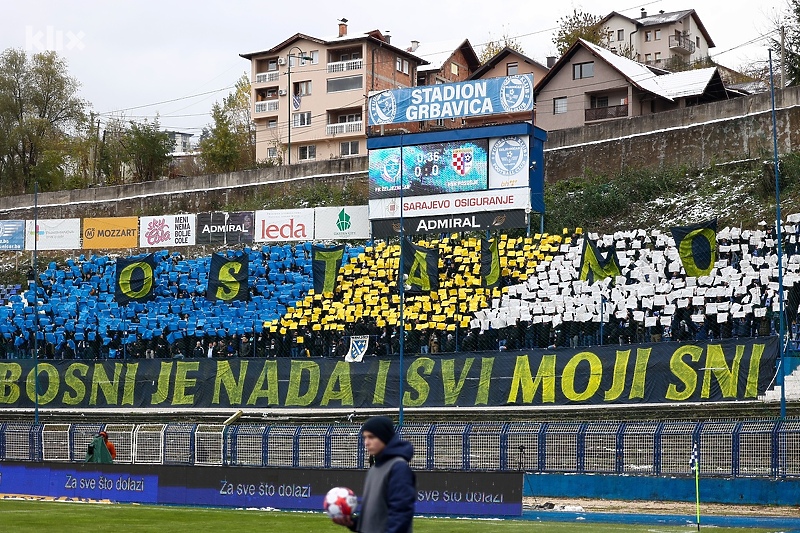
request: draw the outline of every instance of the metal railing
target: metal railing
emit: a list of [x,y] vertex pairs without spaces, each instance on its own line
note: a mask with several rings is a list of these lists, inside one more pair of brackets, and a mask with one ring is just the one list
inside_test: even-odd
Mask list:
[[279,107],[279,100],[270,100],[258,102],[255,103],[255,113],[262,113],[269,112],[278,111]]
[[280,74],[278,71],[270,71],[272,72],[261,73],[257,73],[256,76],[255,83],[261,83],[274,82],[279,80]]
[[627,103],[622,105],[611,106],[591,108],[585,110],[585,121],[591,121],[625,117],[628,116],[628,107]]
[[[800,419],[725,421],[549,422],[411,423],[402,427],[402,435],[416,448],[411,467],[422,470],[521,470],[545,473],[591,473],[664,476],[690,475],[690,456],[694,444],[698,446],[702,476],[778,478],[800,476]],[[88,445],[99,430],[106,430],[117,451],[116,463],[216,465],[332,468],[364,468],[369,464],[358,424],[257,425],[247,424],[230,426],[180,423],[148,424],[48,424],[0,423],[0,461],[83,462]]]
[[327,73],[333,73],[349,71],[354,70],[359,70],[363,68],[363,59],[354,59],[345,61],[333,62],[328,63],[327,68]]
[[695,44],[692,39],[686,36],[682,35],[669,35],[669,49],[680,53],[691,54],[695,52]]
[[339,123],[331,124],[326,125],[326,135],[339,135],[347,133],[360,133],[363,129],[363,121],[354,121],[350,122]]

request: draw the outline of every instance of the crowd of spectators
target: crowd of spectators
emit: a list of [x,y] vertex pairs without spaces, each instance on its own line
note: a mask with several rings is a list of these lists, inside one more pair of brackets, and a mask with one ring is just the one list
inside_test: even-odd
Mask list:
[[[518,238],[498,235],[502,277],[498,287],[484,288],[480,274],[481,239],[451,235],[418,243],[439,250],[439,288],[429,294],[408,295],[403,301],[404,351],[409,354],[528,349],[671,341],[695,341],[773,335],[777,325],[777,243],[774,228],[763,225],[758,229],[725,228],[717,233],[717,262],[709,275],[697,278],[686,275],[671,236],[664,232],[639,230],[603,235],[574,232]],[[340,357],[348,352],[350,335],[369,335],[368,355],[392,355],[400,352],[400,304],[396,283],[399,245],[376,240],[364,246],[348,246],[334,295],[312,293],[311,243],[244,249],[250,263],[249,300],[225,303],[205,299],[210,257],[187,259],[178,253],[156,252],[155,300],[121,306],[114,299],[115,260],[106,256],[81,256],[59,265],[54,262],[36,275],[36,305],[32,288],[10,295],[0,310],[0,358],[31,357],[35,348],[40,358],[67,359],[125,358]],[[789,334],[794,337],[796,313],[800,296],[800,226],[788,223],[783,228],[785,306]],[[602,255],[615,251],[622,275],[591,283],[578,279],[584,238],[594,241]]]

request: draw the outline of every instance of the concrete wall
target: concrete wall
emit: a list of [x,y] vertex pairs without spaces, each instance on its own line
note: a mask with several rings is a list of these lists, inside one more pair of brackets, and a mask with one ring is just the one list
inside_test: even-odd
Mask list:
[[[344,185],[353,180],[366,181],[368,167],[367,156],[327,160],[296,165],[224,174],[219,174],[110,187],[103,187],[42,193],[38,195],[39,218],[59,218],[105,216],[134,216],[202,212],[222,209],[228,205],[239,205],[261,193],[279,196],[287,189],[319,182]],[[0,219],[33,219],[34,195],[23,195],[12,197],[0,197]]]
[[[628,168],[654,168],[679,165],[702,166],[748,158],[770,158],[772,149],[770,94],[752,96],[645,116],[605,122],[583,127],[549,132],[545,148],[546,181],[552,182],[583,174],[589,170],[598,173],[613,174]],[[366,155],[352,158],[324,160],[284,167],[119,186],[43,193],[39,195],[39,217],[44,218],[150,215],[210,211],[241,203],[259,192],[279,195],[298,182],[323,182],[343,184],[353,179],[364,182],[367,178],[368,163]],[[800,86],[776,92],[779,152],[784,153],[800,149]],[[0,219],[33,219],[33,194],[12,197],[0,197]]]
[[[748,158],[770,158],[772,153],[772,133],[770,93],[756,95],[649,115],[605,122],[582,127],[548,132],[548,140],[545,146],[546,180],[551,182],[592,171],[607,174],[617,173],[629,167],[640,168],[656,168],[664,166],[703,166]],[[778,147],[781,154],[800,149],[800,86],[776,92]]]

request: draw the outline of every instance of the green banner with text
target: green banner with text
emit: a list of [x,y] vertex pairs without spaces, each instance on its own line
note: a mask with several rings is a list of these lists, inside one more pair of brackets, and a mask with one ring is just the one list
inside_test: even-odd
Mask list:
[[[572,349],[446,354],[434,357],[410,356],[404,357],[404,403],[405,407],[591,405],[753,400],[766,391],[774,375],[777,357],[777,336],[754,339],[735,339],[709,344],[660,343],[629,346],[610,346]],[[151,408],[299,408],[303,407],[336,408],[391,408],[399,406],[398,357],[371,357],[358,364],[332,359],[196,359],[111,361],[39,360],[37,381],[32,360],[7,360],[0,363],[0,407],[33,407],[36,400],[41,408],[112,407]]]

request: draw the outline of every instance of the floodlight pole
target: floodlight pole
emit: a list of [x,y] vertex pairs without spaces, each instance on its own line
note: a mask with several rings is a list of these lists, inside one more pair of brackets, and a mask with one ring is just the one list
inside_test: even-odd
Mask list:
[[29,290],[33,290],[34,320],[33,344],[34,370],[34,388],[35,392],[34,397],[35,402],[34,411],[34,423],[38,426],[39,420],[38,361],[38,332],[39,328],[38,305],[38,283],[37,279],[38,275],[38,181],[34,181],[34,224],[33,271],[32,282],[29,286]]
[[404,276],[403,253],[404,230],[403,223],[403,147],[404,137],[402,132],[400,135],[400,168],[399,172],[400,188],[400,217],[399,222],[400,246],[398,276],[399,312],[399,325],[400,329],[399,336],[399,399],[398,426],[402,429],[404,418],[404,408],[403,404],[404,394],[404,350],[405,346],[404,339],[405,335],[404,318],[404,287],[405,281]]
[[782,239],[780,198],[779,165],[777,134],[777,124],[775,104],[775,95],[772,60],[772,50],[769,48],[769,63],[771,98],[772,130],[773,136],[773,158],[776,204],[776,227],[778,271],[779,317],[779,339],[778,354],[780,362],[781,380],[780,418],[784,419],[786,415],[786,405],[785,388],[786,366],[784,346],[785,328],[784,305],[784,287],[783,283],[782,248],[783,244]]

